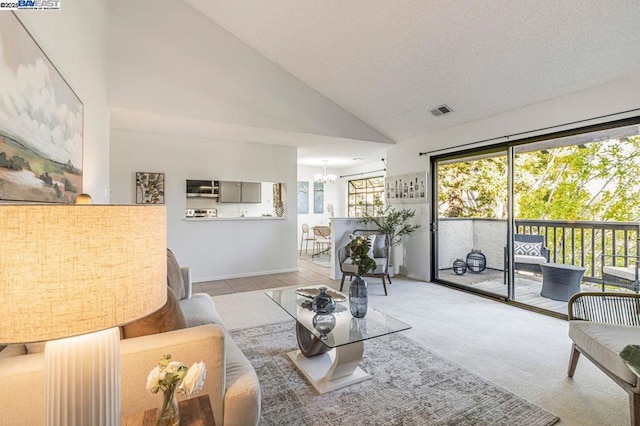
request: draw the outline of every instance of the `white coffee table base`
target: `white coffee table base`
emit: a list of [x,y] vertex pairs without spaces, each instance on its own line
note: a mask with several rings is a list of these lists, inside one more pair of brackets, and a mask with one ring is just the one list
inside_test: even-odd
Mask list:
[[368,374],[357,366],[362,359],[363,351],[363,342],[361,341],[337,347],[328,352],[312,357],[307,357],[302,354],[300,350],[296,350],[292,351],[287,354],[296,366],[311,383],[316,390],[321,394],[329,392],[370,379]]

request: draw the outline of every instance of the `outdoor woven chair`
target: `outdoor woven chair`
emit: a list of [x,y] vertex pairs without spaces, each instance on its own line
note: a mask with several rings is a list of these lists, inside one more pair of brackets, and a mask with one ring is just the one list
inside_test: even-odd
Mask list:
[[[605,285],[610,285],[630,289],[637,293],[640,289],[640,257],[629,255],[609,255],[601,254],[602,282],[602,289],[605,290]],[[622,260],[626,266],[619,266],[618,259]],[[607,265],[607,259],[611,259],[610,265]]]
[[640,425],[640,384],[637,375],[624,364],[619,354],[627,345],[640,343],[640,294],[624,293],[604,293],[587,292],[574,295],[568,302],[569,330],[569,337],[573,340],[572,350],[567,373],[569,377],[573,377],[580,354],[583,355],[606,374],[629,394],[631,425]]

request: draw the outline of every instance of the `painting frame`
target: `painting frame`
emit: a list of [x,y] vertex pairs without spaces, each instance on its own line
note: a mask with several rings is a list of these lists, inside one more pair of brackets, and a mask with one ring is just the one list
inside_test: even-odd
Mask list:
[[74,90],[15,13],[0,14],[0,78],[4,83],[0,89],[0,199],[10,201],[57,203],[72,203],[79,194],[83,193],[84,104]]
[[161,172],[136,172],[136,204],[165,204],[165,174]]
[[309,182],[305,181],[297,181],[297,214],[309,214],[309,194],[310,196],[309,187]]
[[313,210],[314,208],[313,214],[324,214],[324,190],[325,186],[323,182],[314,182],[313,195],[314,205]]

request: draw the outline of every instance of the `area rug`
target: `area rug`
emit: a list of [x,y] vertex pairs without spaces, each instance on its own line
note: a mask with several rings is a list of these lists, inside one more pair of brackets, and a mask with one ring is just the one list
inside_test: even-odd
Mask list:
[[260,381],[262,392],[262,411],[260,425],[475,425],[522,425],[527,426],[552,425],[559,421],[558,417],[461,367],[457,364],[430,351],[400,333],[367,340],[364,346],[364,356],[360,365],[373,379],[320,396],[293,365],[286,353],[297,348],[294,322],[288,322],[232,331],[233,339],[254,366]]

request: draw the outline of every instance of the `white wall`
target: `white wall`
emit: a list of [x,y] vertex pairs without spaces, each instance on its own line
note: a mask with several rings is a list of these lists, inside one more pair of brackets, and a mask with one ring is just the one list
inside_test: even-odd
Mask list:
[[[194,281],[203,281],[297,270],[296,241],[295,191],[288,191],[286,201],[288,212],[295,211],[285,219],[218,221],[184,221],[186,205],[185,184],[187,179],[206,179],[284,182],[289,189],[296,186],[296,148],[271,145],[223,141],[199,138],[111,129],[111,173],[112,203],[135,203],[135,173],[140,171],[165,173],[165,199],[168,217],[168,245],[174,252],[180,263],[191,266]],[[210,205],[215,209],[218,203],[212,200]]]
[[[640,72],[628,77],[559,98],[536,104],[452,128],[406,140],[387,148],[388,176],[429,170],[430,156],[419,156],[419,153],[437,149],[453,147],[491,138],[584,120],[617,113],[616,117],[608,117],[596,119],[583,123],[570,124],[552,131],[556,131],[609,121],[620,118],[640,115],[639,111],[617,114],[623,112],[640,108]],[[405,258],[405,273],[414,278],[426,280],[430,279],[429,259],[430,253],[430,233],[424,231],[428,229],[428,218],[424,217],[422,230],[404,243]],[[530,135],[549,133],[553,130],[535,132]],[[431,186],[431,176],[429,172],[428,179]],[[493,144],[507,139],[502,138]]]
[[84,104],[83,180],[83,192],[91,194],[95,203],[109,203],[107,192],[109,182],[109,114],[107,106],[107,76],[108,48],[107,35],[108,31],[107,0],[93,0],[89,2],[77,0],[62,1],[61,10],[41,11],[18,11],[17,15],[42,49]]

